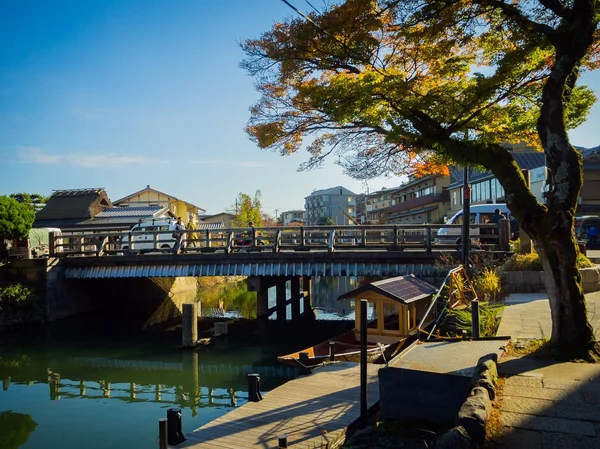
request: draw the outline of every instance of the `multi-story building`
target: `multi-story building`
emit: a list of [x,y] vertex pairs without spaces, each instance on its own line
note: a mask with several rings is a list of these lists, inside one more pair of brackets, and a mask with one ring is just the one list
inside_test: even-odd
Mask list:
[[286,226],[293,222],[297,222],[302,223],[304,222],[304,210],[292,210],[288,211],[282,212],[280,216],[282,225]]
[[395,192],[397,192],[398,188],[383,188],[382,190],[366,195],[366,224],[379,224],[384,222],[387,208],[396,204],[395,199],[393,196]]
[[306,225],[317,225],[324,222],[325,220],[330,219],[337,225],[344,225],[353,224],[356,217],[356,194],[349,190],[341,186],[331,188],[313,191],[309,196],[305,197],[305,212],[304,219]]
[[447,215],[449,207],[449,197],[447,189],[450,182],[450,177],[439,174],[432,174],[421,177],[411,176],[408,182],[396,188],[392,194],[391,199],[393,204],[385,209],[385,214],[383,218],[383,222],[389,224],[439,223],[442,223]]
[[[501,203],[505,203],[505,193],[503,187],[490,171],[480,171],[469,168],[468,179],[471,189],[471,204]],[[516,162],[521,169],[527,171],[529,175],[530,187],[532,191],[540,202],[545,202],[544,195],[543,197],[547,176],[544,153],[532,151],[514,151],[513,156]],[[451,216],[463,208],[463,189],[464,169],[461,167],[451,167],[450,172],[451,179],[448,188],[450,195],[450,208],[447,215]]]

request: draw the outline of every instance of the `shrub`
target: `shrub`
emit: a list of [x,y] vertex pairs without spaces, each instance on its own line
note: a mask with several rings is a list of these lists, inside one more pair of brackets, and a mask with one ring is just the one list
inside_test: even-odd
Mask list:
[[[503,268],[507,271],[542,271],[543,269],[542,264],[536,251],[529,254],[514,254],[506,263]],[[578,269],[593,267],[596,265],[588,259],[585,255],[579,254],[577,258],[576,263]]]
[[520,239],[514,239],[516,240],[512,240],[509,242],[510,252],[517,253],[519,253],[520,249]]
[[473,285],[477,294],[478,298],[488,301],[495,301],[496,297],[501,291],[501,280],[496,270],[491,268],[486,267],[477,275],[473,279]]
[[15,284],[4,288],[0,288],[0,318],[4,318],[8,321],[24,322],[32,320],[40,317],[40,311],[37,302],[37,298],[33,290],[19,284]]

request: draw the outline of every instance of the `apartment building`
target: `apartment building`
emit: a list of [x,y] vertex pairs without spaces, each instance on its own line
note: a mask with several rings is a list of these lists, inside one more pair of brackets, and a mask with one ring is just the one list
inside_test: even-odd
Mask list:
[[353,224],[356,217],[356,194],[348,189],[341,186],[337,186],[331,188],[313,191],[309,196],[305,197],[305,208],[304,219],[306,225],[318,225],[330,218],[336,225],[346,225]]

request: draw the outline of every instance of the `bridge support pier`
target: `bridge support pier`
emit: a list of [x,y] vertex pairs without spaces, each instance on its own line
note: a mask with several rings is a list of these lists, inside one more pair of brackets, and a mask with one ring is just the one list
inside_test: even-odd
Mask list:
[[302,314],[306,317],[314,318],[314,313],[312,309],[311,299],[312,285],[312,280],[310,276],[303,276],[302,279],[302,288],[304,293]]
[[277,322],[280,324],[285,324],[287,316],[287,291],[286,287],[287,283],[287,279],[285,277],[281,277],[277,279],[276,288]]
[[197,306],[196,302],[191,304],[183,304],[182,327],[182,348],[192,348],[196,346],[198,340],[197,315]]
[[292,301],[291,303],[292,321],[297,321],[300,317],[300,302],[302,299],[300,288],[300,277],[293,277],[290,282],[291,282],[291,295]]

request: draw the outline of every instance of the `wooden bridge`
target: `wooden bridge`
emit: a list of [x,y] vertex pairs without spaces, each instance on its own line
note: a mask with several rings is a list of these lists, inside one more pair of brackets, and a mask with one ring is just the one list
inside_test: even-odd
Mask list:
[[[196,230],[181,231],[181,236],[169,231],[156,231],[108,233],[99,230],[61,236],[51,235],[50,256],[59,260],[66,270],[65,278],[111,278],[201,276],[394,276],[410,274],[433,275],[437,273],[435,262],[443,255],[460,259],[460,225],[392,225],[238,228],[200,231]],[[499,235],[486,236],[485,243],[477,238],[472,238],[472,251],[508,251],[508,234],[502,231]],[[495,225],[471,225],[471,232],[476,236]],[[454,231],[455,238],[441,240],[438,235],[441,228]]]

